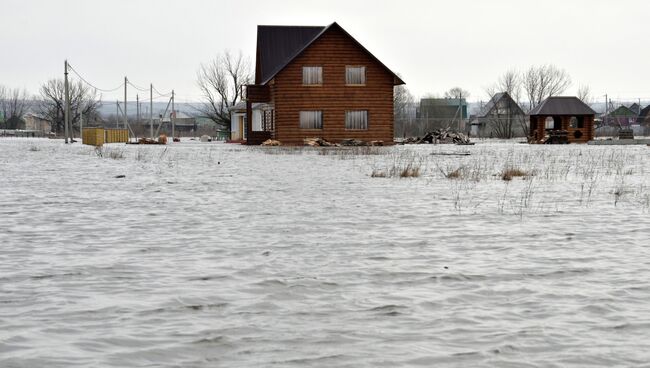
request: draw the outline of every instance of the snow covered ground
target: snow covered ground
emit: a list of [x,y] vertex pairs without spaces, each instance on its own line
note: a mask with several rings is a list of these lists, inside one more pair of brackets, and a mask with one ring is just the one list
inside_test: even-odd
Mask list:
[[[188,141],[166,146],[108,145],[101,149],[47,139],[0,139],[0,367],[36,367],[111,366],[115,367],[388,366],[564,366],[641,366],[650,360],[650,160],[648,146],[533,146],[511,142],[479,142],[474,146],[432,145],[344,149],[270,148]],[[504,179],[506,171],[523,175]]]

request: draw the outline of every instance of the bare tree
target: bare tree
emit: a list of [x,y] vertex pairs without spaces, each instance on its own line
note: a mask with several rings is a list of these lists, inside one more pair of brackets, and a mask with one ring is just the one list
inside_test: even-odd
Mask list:
[[578,88],[577,93],[577,97],[581,100],[588,105],[594,104],[593,103],[593,97],[591,91],[590,86],[589,86],[585,84],[581,84]]
[[26,90],[14,89],[8,89],[3,86],[0,86],[0,109],[4,118],[4,128],[9,129],[17,129],[21,121],[23,116],[27,111],[31,104],[32,100]]
[[411,113],[415,111],[412,108],[414,104],[414,97],[404,85],[399,85],[394,87],[393,99],[395,130],[395,136],[401,137],[405,137],[412,134],[412,127],[414,115]]
[[6,98],[7,92],[6,87],[0,85],[0,128],[5,129],[6,129],[6,118],[7,120],[6,114],[2,106]]
[[563,93],[571,84],[571,78],[564,69],[560,69],[553,65],[547,64],[548,65],[534,66],[523,72],[521,77],[523,89],[529,102],[529,111],[533,109],[546,98]]
[[[487,116],[486,124],[490,134],[500,138],[512,138],[516,133],[515,127],[518,125],[526,136],[529,130],[528,123],[521,113],[522,75],[516,69],[510,69],[500,76],[494,84],[486,89],[487,94],[492,102],[488,106],[492,109]],[[512,100],[503,98],[499,101],[492,101],[498,93],[507,93]]]
[[197,74],[197,83],[202,93],[204,101],[199,110],[203,114],[217,124],[230,131],[230,115],[229,108],[235,105],[242,97],[242,86],[251,83],[250,60],[242,55],[241,50],[237,55],[233,55],[226,50],[223,54],[219,54],[211,61],[206,64],[201,64]]
[[[491,109],[487,112],[486,116],[481,118],[485,123],[486,127],[492,136],[499,138],[510,139],[522,133],[528,136],[528,125],[523,112],[515,101],[503,95],[499,100],[495,101],[490,105]],[[522,129],[519,133],[516,129],[517,125]]]
[[455,98],[453,99],[463,98],[467,99],[470,95],[470,93],[460,87],[453,87],[444,93],[444,97],[447,98]]
[[490,99],[497,93],[502,92],[506,92],[519,104],[521,104],[522,90],[522,79],[519,72],[515,69],[511,69],[502,74],[493,85],[485,89]]
[[[101,97],[98,97],[96,90],[86,85],[81,81],[69,83],[70,105],[70,120],[72,128],[79,125],[80,116],[83,112],[84,121],[87,122],[99,119],[98,109],[101,105]],[[51,79],[41,86],[40,92],[41,96],[40,111],[46,118],[52,122],[52,128],[55,133],[61,133],[64,128],[65,94],[64,81],[61,79]]]
[[408,108],[413,105],[414,99],[413,95],[410,92],[404,85],[394,86],[394,92],[393,96],[394,98],[394,116],[395,120],[407,118],[409,114]]

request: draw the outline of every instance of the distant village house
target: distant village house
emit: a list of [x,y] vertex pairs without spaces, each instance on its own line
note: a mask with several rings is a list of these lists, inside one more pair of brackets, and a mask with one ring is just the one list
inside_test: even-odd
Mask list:
[[471,120],[471,124],[470,135],[474,137],[506,138],[521,137],[525,137],[528,133],[528,123],[525,113],[513,98],[506,92],[501,92],[495,94],[485,106],[484,105],[478,115]]
[[458,130],[465,130],[464,123],[468,117],[468,105],[466,99],[450,98],[422,98],[416,113],[416,117],[422,125],[426,127],[425,130],[430,131],[434,129],[445,128],[452,128]]

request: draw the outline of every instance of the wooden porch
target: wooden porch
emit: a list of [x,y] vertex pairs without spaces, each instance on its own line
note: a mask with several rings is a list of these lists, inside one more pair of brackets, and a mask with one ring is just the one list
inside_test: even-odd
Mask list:
[[261,112],[261,130],[253,130],[253,111],[252,107],[253,103],[267,103],[271,102],[271,93],[269,85],[245,85],[245,92],[243,95],[246,102],[246,117],[247,121],[246,130],[246,145],[259,145],[269,139],[273,139],[275,135],[275,116],[274,109],[266,109]]

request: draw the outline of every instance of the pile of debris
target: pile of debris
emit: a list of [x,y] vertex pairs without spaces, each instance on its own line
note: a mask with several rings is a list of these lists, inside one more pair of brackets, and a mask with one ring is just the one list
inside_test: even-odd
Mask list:
[[621,139],[634,139],[634,134],[633,129],[627,128],[621,128],[618,133],[618,138]]
[[271,139],[268,139],[260,144],[263,146],[280,146],[282,145],[280,141]]
[[316,137],[313,138],[305,138],[304,137],[303,142],[305,146],[316,147],[327,147],[338,146],[334,143],[332,143],[322,138]]
[[530,144],[569,144],[568,135],[568,131],[564,130],[552,130],[547,132],[545,136],[538,140],[535,139],[535,136],[529,136],[527,139]]
[[352,138],[349,138],[341,140],[340,143],[333,143],[319,137],[313,138],[305,138],[303,141],[305,146],[318,147],[348,147],[371,146],[384,146],[384,141],[379,140],[371,141],[370,142]]
[[417,137],[415,138],[408,138],[402,142],[405,144],[451,144],[455,144],[466,145],[471,144],[468,136],[460,132],[452,131],[448,129],[438,129],[431,132],[426,133],[422,138]]
[[133,144],[156,144],[165,145],[167,142],[167,136],[163,134],[161,134],[157,140],[150,138],[139,138],[137,142],[138,143],[130,143]]

